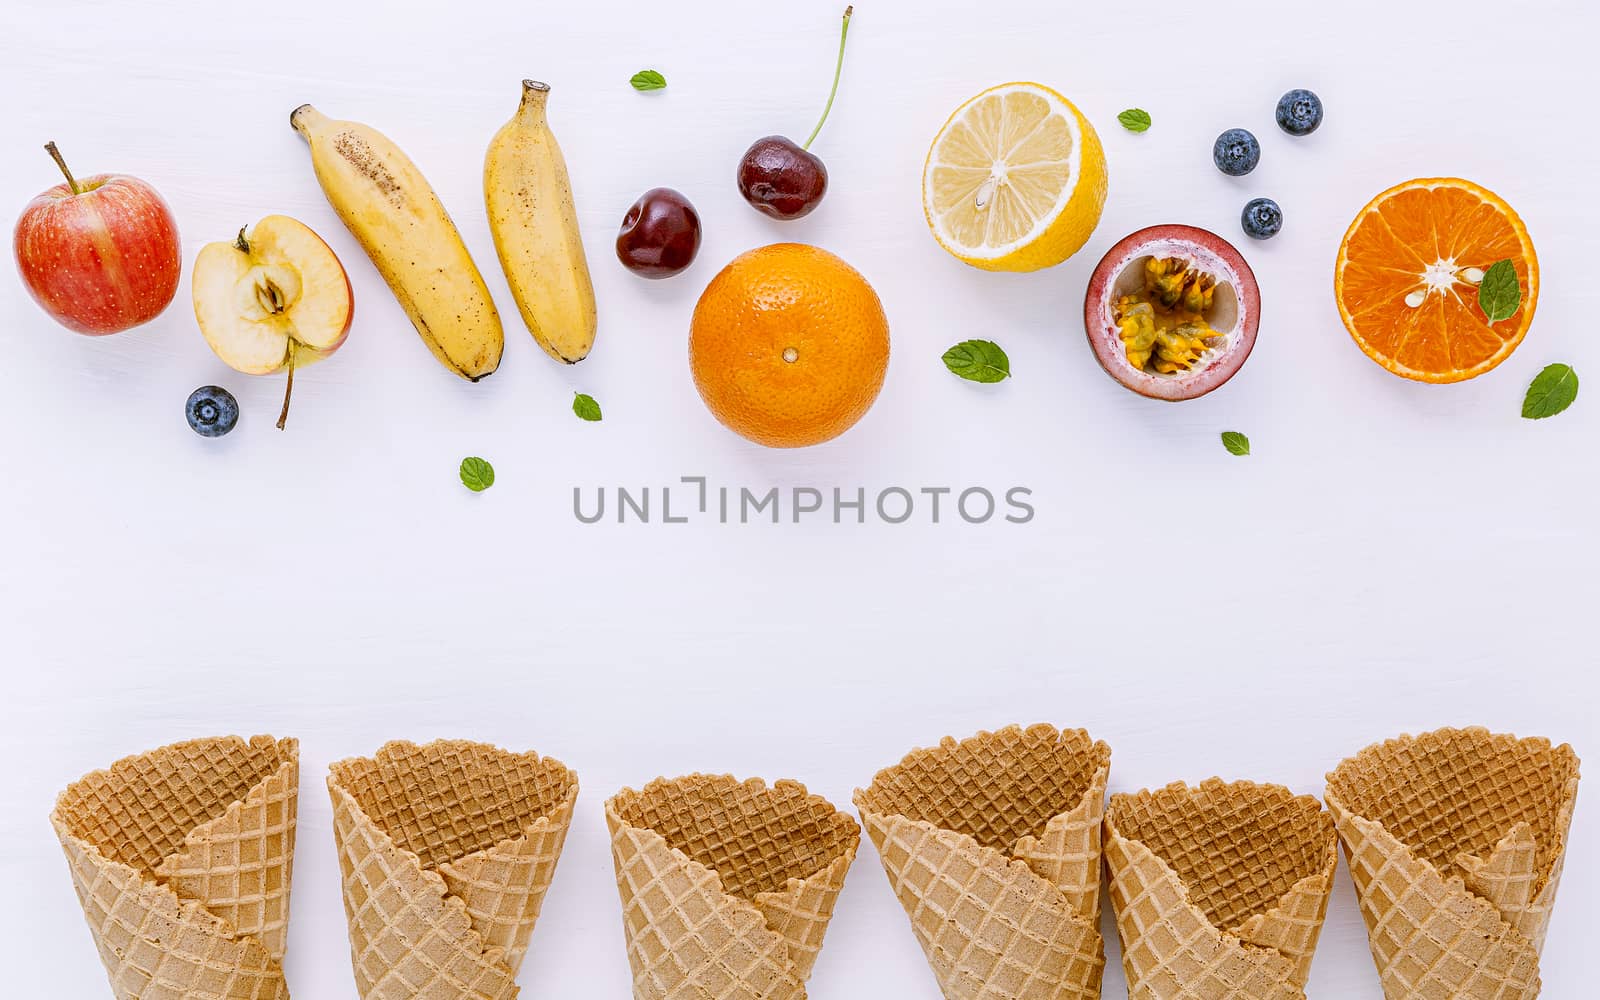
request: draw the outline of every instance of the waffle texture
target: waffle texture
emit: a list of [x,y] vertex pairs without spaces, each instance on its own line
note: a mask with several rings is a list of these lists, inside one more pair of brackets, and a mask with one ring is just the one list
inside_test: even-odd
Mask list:
[[1478,727],[1442,730],[1376,744],[1343,762],[1328,776],[1327,803],[1337,823],[1386,995],[1391,1000],[1532,1000],[1540,993],[1539,958],[1559,883],[1579,780],[1579,759],[1569,746],[1499,734]]
[[1104,955],[1099,923],[1102,828],[1111,749],[1082,731],[1038,725],[1025,729],[1014,726],[959,742],[947,737],[938,747],[913,751],[900,764],[882,771],[853,799],[944,994],[950,1000],[1077,1000],[1100,997]]
[[1193,788],[1178,782],[1159,790],[1112,796],[1105,824],[1105,855],[1130,996],[1134,1000],[1303,1000],[1313,954],[1326,914],[1337,863],[1334,823],[1316,800],[1279,786],[1212,779]]
[[50,818],[68,859],[73,881],[115,995],[120,1000],[289,1000],[280,963],[286,943],[298,790],[298,743],[259,735],[251,740],[228,737],[183,742],[124,759],[71,785],[59,797]]
[[860,840],[857,822],[795,781],[741,781],[731,776],[693,775],[654,781],[640,791],[624,789],[606,803],[635,1000],[805,1000],[805,987]]
[[407,742],[389,742],[373,757],[335,762],[328,780],[357,987],[363,1000],[509,1000],[519,994],[515,980],[566,838],[578,792],[577,776],[557,760],[466,741],[440,741],[421,746]]

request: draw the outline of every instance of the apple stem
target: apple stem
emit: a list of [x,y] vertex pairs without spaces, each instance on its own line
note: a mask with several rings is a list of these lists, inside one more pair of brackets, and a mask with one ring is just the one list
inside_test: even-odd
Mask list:
[[250,245],[246,237],[246,232],[248,227],[241,227],[234,245],[240,251],[246,254],[250,253]]
[[284,430],[289,410],[293,388],[295,368],[296,341],[291,337],[288,344],[287,353],[287,378],[284,399],[278,420],[276,425],[279,430]]
[[807,150],[820,133],[830,114],[839,86],[842,70],[846,42],[853,13],[853,4],[844,11],[835,75],[830,95],[820,120],[802,147]]
[[46,142],[44,147],[54,160],[65,177],[71,190],[74,195],[79,195],[83,193],[82,187],[76,180],[54,142]]

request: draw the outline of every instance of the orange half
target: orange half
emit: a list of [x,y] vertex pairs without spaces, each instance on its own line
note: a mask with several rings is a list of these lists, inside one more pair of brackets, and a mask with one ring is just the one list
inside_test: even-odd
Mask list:
[[[1509,357],[1524,338],[1533,319],[1538,296],[1538,264],[1533,244],[1521,219],[1506,201],[1479,185],[1456,177],[1411,180],[1381,193],[1360,212],[1347,231],[1340,248],[1335,273],[1335,293],[1342,319],[1356,343],[1369,357],[1393,373],[1416,381],[1443,383],[1463,381],[1485,373]],[[1511,318],[1490,324],[1478,303],[1478,282],[1491,265],[1506,258],[1513,262],[1522,291],[1520,306]]]

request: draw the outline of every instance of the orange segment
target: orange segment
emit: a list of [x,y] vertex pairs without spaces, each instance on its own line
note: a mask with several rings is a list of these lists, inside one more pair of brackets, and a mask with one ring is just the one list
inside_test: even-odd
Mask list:
[[[1438,383],[1463,381],[1488,372],[1510,356],[1526,335],[1534,315],[1538,294],[1538,263],[1532,242],[1519,216],[1505,201],[1483,187],[1460,178],[1411,180],[1382,193],[1362,210],[1343,237],[1336,266],[1335,292],[1342,319],[1358,346],[1372,359],[1395,374],[1419,381]],[[1512,260],[1522,289],[1521,305],[1512,317],[1490,325],[1477,302],[1477,283],[1493,263]]]

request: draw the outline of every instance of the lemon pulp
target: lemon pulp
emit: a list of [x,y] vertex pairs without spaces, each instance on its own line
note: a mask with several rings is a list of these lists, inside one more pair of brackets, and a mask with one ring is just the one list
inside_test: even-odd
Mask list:
[[944,249],[971,265],[998,270],[1031,270],[1060,263],[1083,246],[1098,222],[1106,194],[1106,169],[1103,151],[1091,125],[1063,96],[1038,84],[1006,84],[980,94],[958,109],[932,144],[924,174],[924,207],[931,230]]

